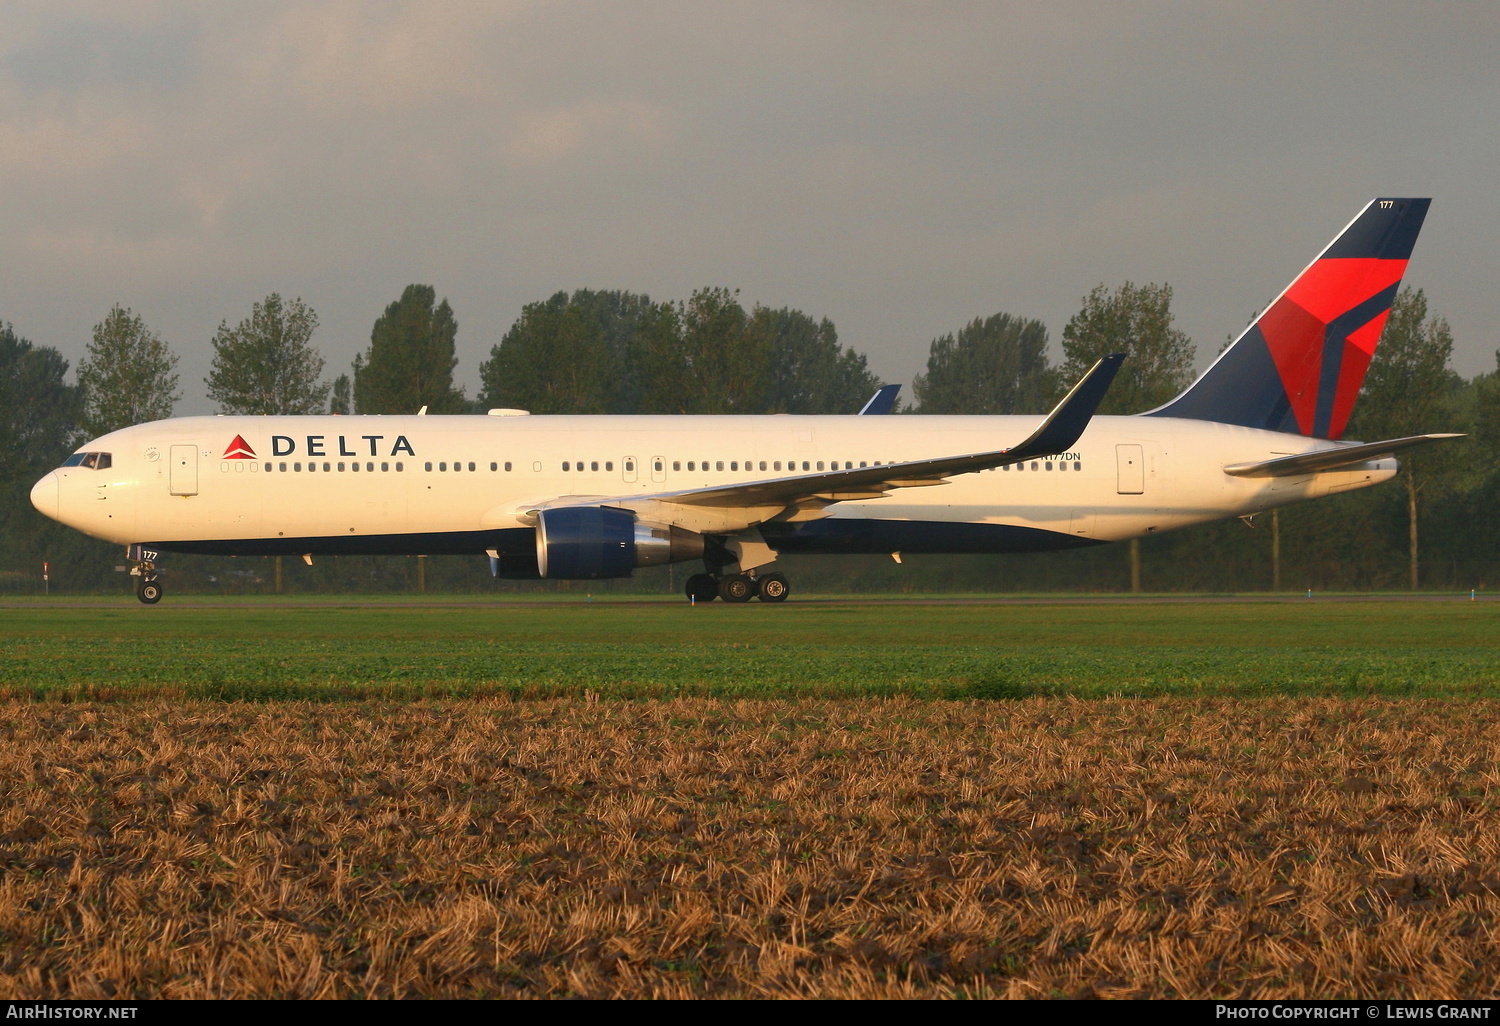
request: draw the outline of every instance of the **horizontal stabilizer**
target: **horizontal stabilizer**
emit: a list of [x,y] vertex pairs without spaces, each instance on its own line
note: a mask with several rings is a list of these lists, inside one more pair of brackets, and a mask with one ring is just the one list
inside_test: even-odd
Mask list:
[[1264,461],[1240,463],[1226,466],[1224,472],[1233,476],[1254,478],[1295,476],[1331,470],[1393,455],[1398,451],[1433,442],[1464,437],[1461,433],[1434,433],[1374,442],[1352,444]]

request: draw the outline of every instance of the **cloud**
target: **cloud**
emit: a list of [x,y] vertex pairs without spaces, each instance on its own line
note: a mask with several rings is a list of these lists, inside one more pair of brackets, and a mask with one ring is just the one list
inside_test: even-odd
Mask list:
[[1412,269],[1456,330],[1465,374],[1493,366],[1488,331],[1500,308],[1485,269],[1500,215],[1487,175],[1500,157],[1498,23],[1486,9],[1397,3],[1357,11],[1303,4],[1070,4],[297,2],[215,5],[89,1],[14,7],[0,49],[0,224],[15,271],[0,281],[0,315],[37,340],[80,353],[88,329],[116,300],[134,306],[184,347],[185,380],[203,364],[212,327],[272,290],[303,295],[319,312],[330,366],[352,359],[378,311],[410,281],[429,281],[454,302],[460,321],[461,373],[470,374],[525,302],[581,285],[679,297],[706,283],[741,287],[745,299],[827,315],[886,375],[909,379],[933,336],[1000,309],[1047,319],[1055,336],[1083,293],[1101,280],[1171,280],[1182,323],[1210,351],[1373,194],[1406,191],[1438,197]]
[[505,151],[513,164],[549,164],[591,149],[610,149],[622,144],[640,143],[645,144],[659,143],[665,137],[664,112],[652,105],[630,100],[594,100],[558,108],[522,113],[517,118],[517,127]]

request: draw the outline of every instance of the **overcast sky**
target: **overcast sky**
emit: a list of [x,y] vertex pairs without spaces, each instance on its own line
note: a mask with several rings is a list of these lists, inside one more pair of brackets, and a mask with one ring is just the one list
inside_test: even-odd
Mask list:
[[372,321],[411,282],[430,283],[453,304],[459,323],[459,381],[477,392],[478,366],[527,302],[579,287],[630,289],[668,300],[709,284],[740,288],[742,300],[827,316],[885,379],[909,383],[934,336],[1000,310],[1045,320],[1055,340],[1089,288],[1128,280],[1170,282],[1179,324],[1208,358],[1375,195],[1435,197],[1407,277],[1454,326],[1457,369],[1467,376],[1494,368],[1500,308],[1495,256],[1500,227],[1500,15],[1492,3],[718,3],[574,2],[204,3],[0,2],[0,321],[76,360],[111,303],[130,305],[182,355],[183,413],[212,411],[202,392],[214,328],[274,290],[314,306],[331,378],[367,345]]

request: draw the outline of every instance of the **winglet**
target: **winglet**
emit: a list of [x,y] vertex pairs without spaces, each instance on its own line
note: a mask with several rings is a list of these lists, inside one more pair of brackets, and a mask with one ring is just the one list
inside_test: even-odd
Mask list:
[[890,414],[893,410],[897,395],[902,387],[900,384],[887,384],[878,389],[859,412],[859,415],[879,415]]
[[1121,352],[1102,357],[1066,395],[1031,436],[1005,453],[1009,462],[1064,452],[1074,444],[1085,430],[1112,383],[1126,355]]

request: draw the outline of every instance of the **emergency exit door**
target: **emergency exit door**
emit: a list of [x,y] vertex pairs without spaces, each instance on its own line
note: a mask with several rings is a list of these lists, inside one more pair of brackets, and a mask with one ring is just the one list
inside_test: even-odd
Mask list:
[[198,491],[198,453],[196,445],[172,445],[170,449],[169,475],[170,479],[170,495],[196,495]]
[[1143,446],[1138,444],[1118,444],[1116,448],[1117,452],[1118,494],[1144,494],[1144,465]]

